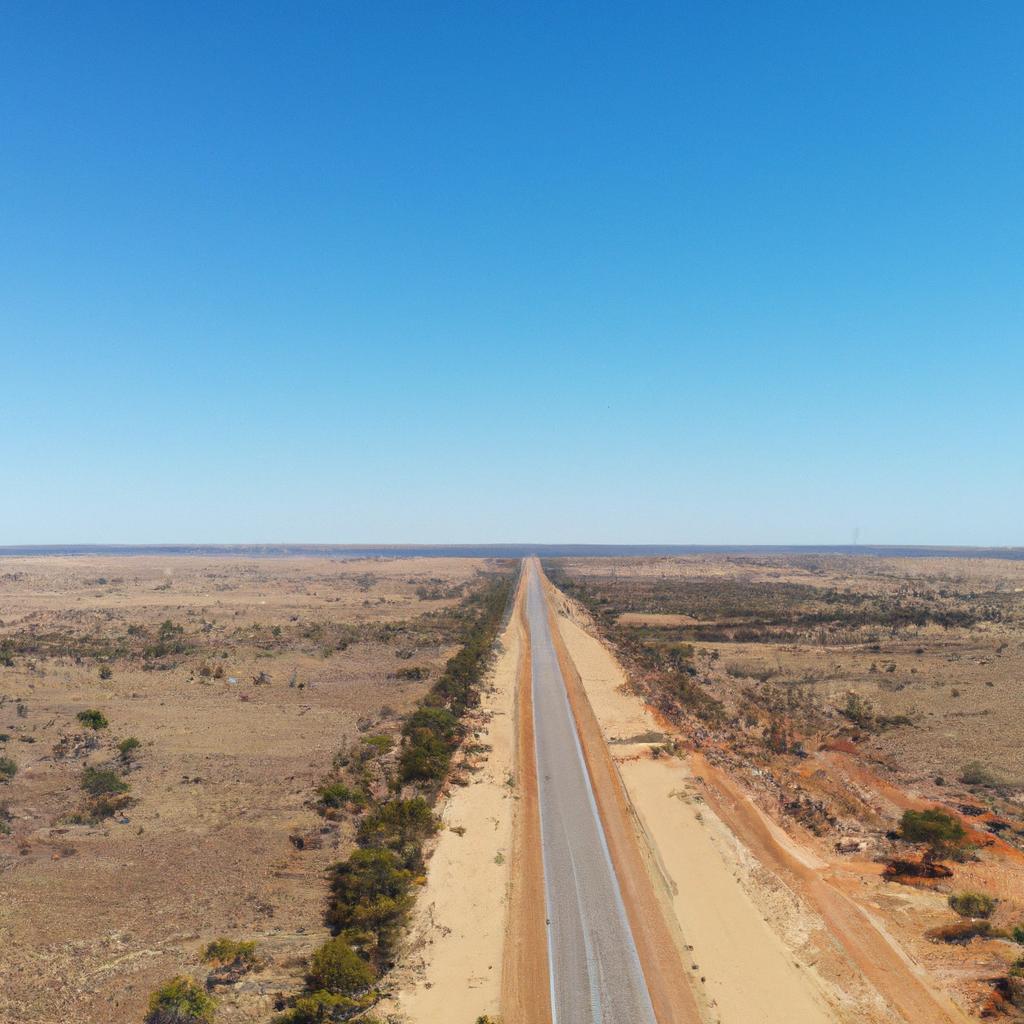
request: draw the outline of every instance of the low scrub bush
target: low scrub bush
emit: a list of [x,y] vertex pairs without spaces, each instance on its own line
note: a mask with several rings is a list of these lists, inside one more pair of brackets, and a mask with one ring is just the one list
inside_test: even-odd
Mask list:
[[430,806],[425,799],[419,797],[407,800],[395,799],[378,806],[361,821],[357,833],[357,841],[361,847],[387,848],[398,854],[406,868],[417,871],[422,868],[421,848],[424,841],[438,830],[439,823]]
[[96,709],[89,709],[81,711],[77,715],[77,719],[83,726],[96,730],[104,729],[109,725],[108,721],[102,712]]
[[945,812],[935,808],[922,811],[908,810],[903,814],[899,829],[899,836],[907,842],[926,845],[926,857],[933,859],[952,855],[966,846],[966,832],[960,820]]
[[[368,996],[360,999],[319,990],[295,998],[292,1009],[272,1019],[274,1024],[324,1024],[324,1022],[345,1021],[372,1003],[372,997]],[[370,1024],[369,1018],[360,1017],[361,1024]]]
[[127,792],[130,787],[115,770],[91,767],[86,767],[83,771],[80,783],[82,789],[89,795],[93,797],[102,797],[116,795]]
[[141,741],[133,735],[120,741],[117,746],[119,752],[122,757],[126,758],[134,751],[141,747]]
[[341,808],[351,805],[362,807],[366,805],[367,799],[363,793],[342,782],[332,782],[320,786],[317,791],[318,802],[321,807],[328,808]]
[[147,1015],[144,1024],[213,1024],[217,1003],[191,978],[179,976],[170,980],[151,996]]
[[926,932],[926,937],[933,941],[960,944],[965,944],[976,938],[1005,938],[1007,933],[995,928],[988,920],[966,920],[935,928]]
[[18,769],[16,763],[9,757],[4,756],[0,758],[0,783],[7,782],[16,775]]
[[961,768],[960,781],[966,785],[997,789],[1003,785],[1003,781],[998,777],[980,761],[975,760],[966,764]]
[[221,938],[211,942],[203,949],[201,957],[204,962],[219,964],[228,964],[236,962],[251,966],[256,962],[256,941],[239,941],[226,938]]
[[950,895],[948,901],[951,908],[962,917],[978,919],[990,918],[995,909],[997,900],[986,894],[975,892],[966,891]]
[[329,940],[316,950],[311,959],[309,978],[312,988],[333,994],[350,996],[362,993],[369,989],[376,977],[376,972],[370,964],[358,955],[344,938],[336,937]]
[[373,933],[371,937],[379,946],[387,947],[392,929],[400,923],[411,904],[410,890],[413,875],[394,851],[387,849],[358,849],[347,860],[333,868],[331,888],[333,899],[327,915],[328,924],[338,931],[351,930]]

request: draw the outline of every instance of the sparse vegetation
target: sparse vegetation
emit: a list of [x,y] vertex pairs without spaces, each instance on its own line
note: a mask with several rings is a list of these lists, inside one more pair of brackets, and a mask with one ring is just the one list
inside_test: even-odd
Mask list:
[[966,785],[985,788],[998,789],[1003,786],[1003,782],[989,769],[981,761],[973,760],[962,767],[959,780]]
[[84,726],[97,731],[108,727],[108,720],[102,712],[96,709],[88,709],[80,712],[76,716],[79,722]]
[[10,757],[0,756],[0,783],[5,783],[11,780],[17,773],[17,764]]
[[963,918],[986,919],[990,917],[995,909],[997,900],[986,894],[975,892],[967,891],[950,895],[948,901],[951,908]]
[[204,962],[218,964],[229,964],[237,961],[250,966],[256,962],[256,955],[257,943],[253,941],[243,941],[221,938],[211,942],[204,947],[201,957]]
[[80,783],[81,787],[90,797],[101,797],[121,794],[128,791],[129,785],[122,779],[118,773],[110,769],[91,767],[86,767],[83,771]]
[[216,1010],[216,1002],[191,978],[179,976],[170,980],[151,996],[144,1024],[213,1024]]
[[140,748],[142,744],[140,740],[133,736],[129,736],[119,742],[117,746],[121,757],[127,759],[131,753]]
[[939,809],[928,809],[923,811],[908,810],[903,814],[900,825],[899,834],[904,841],[925,846],[925,858],[935,860],[953,855],[962,850],[966,843],[966,832],[960,820]]

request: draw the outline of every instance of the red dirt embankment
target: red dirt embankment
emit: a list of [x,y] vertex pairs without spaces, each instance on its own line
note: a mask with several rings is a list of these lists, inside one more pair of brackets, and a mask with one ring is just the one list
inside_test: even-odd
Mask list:
[[948,999],[929,984],[926,976],[864,910],[831,882],[823,871],[808,864],[778,839],[763,814],[726,773],[713,766],[698,752],[692,755],[694,771],[705,781],[704,795],[712,809],[748,847],[760,862],[808,900],[850,959],[888,1003],[910,1024],[964,1024],[969,1018]]

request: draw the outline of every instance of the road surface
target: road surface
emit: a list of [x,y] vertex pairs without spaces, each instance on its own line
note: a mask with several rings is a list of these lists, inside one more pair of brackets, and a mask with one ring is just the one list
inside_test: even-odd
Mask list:
[[657,1024],[602,827],[549,626],[545,597],[537,570],[529,561],[525,608],[530,632],[534,725],[540,813],[553,1024]]

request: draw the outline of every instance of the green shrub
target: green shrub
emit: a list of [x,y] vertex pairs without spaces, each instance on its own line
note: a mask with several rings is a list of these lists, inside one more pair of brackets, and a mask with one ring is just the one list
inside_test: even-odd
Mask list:
[[323,1024],[327,1022],[346,1020],[360,1009],[369,1004],[370,1000],[366,999],[359,1000],[321,990],[299,996],[295,1000],[292,1009],[283,1014],[273,1018],[273,1024]]
[[366,745],[373,748],[379,754],[383,754],[389,752],[394,746],[394,740],[391,736],[383,734],[375,734],[361,737],[361,742]]
[[971,785],[989,788],[999,788],[1003,782],[981,762],[976,760],[964,765],[961,770],[960,781],[966,785]]
[[907,810],[901,820],[899,831],[901,838],[910,843],[922,844],[927,847],[926,855],[935,858],[949,855],[964,846],[966,839],[966,833],[960,820],[941,810],[935,808],[922,811]]
[[996,901],[993,897],[982,893],[968,891],[950,895],[948,901],[951,908],[959,915],[966,918],[989,918],[995,910]]
[[451,762],[452,750],[443,741],[428,735],[421,740],[405,747],[399,760],[400,779],[404,782],[438,782],[444,778]]
[[337,937],[326,942],[312,955],[309,978],[312,987],[337,995],[353,996],[367,990],[377,976],[371,965],[361,958],[343,938]]
[[452,712],[444,708],[428,706],[420,708],[410,716],[403,727],[403,734],[410,739],[415,740],[426,735],[431,735],[446,742],[453,742],[459,734],[459,720]]
[[367,801],[366,795],[341,782],[323,784],[317,789],[318,802],[322,807],[341,808],[349,804],[354,804],[360,807],[364,806]]
[[1011,936],[1013,941],[1024,946],[1024,925],[1017,925],[1012,929]]
[[333,868],[331,885],[333,900],[327,914],[328,924],[337,930],[354,929],[374,932],[379,943],[391,928],[400,922],[411,904],[409,892],[413,876],[393,851],[386,849],[357,849],[347,860]]
[[112,678],[112,668],[108,665],[102,665],[99,670],[99,678],[102,680],[108,680]]
[[0,758],[0,783],[9,781],[17,774],[17,764],[10,758],[5,756]]
[[77,718],[82,725],[95,730],[99,730],[107,727],[109,723],[101,711],[94,709],[89,709],[78,713]]
[[238,961],[250,966],[255,963],[257,943],[253,941],[239,941],[226,938],[220,938],[209,943],[202,952],[201,957],[204,962],[220,964],[228,964]]
[[119,742],[117,746],[120,753],[123,757],[127,757],[133,751],[141,747],[141,741],[134,736],[130,736]]
[[216,1002],[191,978],[179,976],[170,980],[151,996],[149,1004],[149,1011],[145,1019],[145,1024],[213,1024],[216,1007]]
[[82,789],[92,797],[103,797],[126,793],[130,787],[114,770],[94,767],[86,767],[83,771],[80,783]]
[[420,849],[424,840],[437,831],[440,824],[425,799],[419,797],[407,800],[395,799],[378,806],[361,821],[356,836],[358,844],[363,847],[388,848],[400,856],[405,867],[415,870],[421,869],[422,865]]

